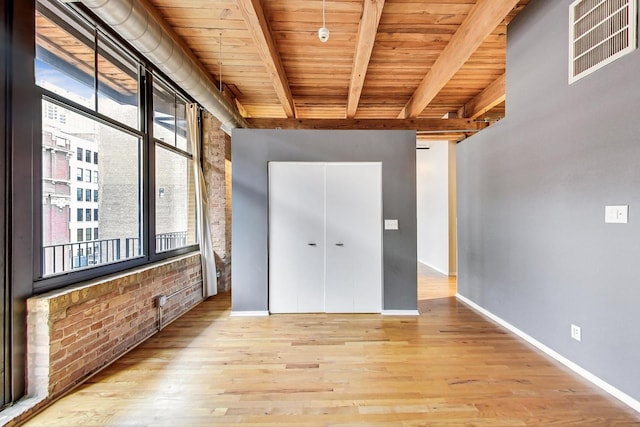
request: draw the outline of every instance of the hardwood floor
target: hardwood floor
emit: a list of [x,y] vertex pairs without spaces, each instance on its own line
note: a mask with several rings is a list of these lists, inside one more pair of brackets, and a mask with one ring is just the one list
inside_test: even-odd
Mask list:
[[26,426],[78,426],[141,427],[164,426],[485,426],[640,426],[640,415],[495,324],[488,321],[453,298],[456,280],[421,267],[419,281],[420,317],[383,317],[379,315],[276,315],[260,318],[230,318],[230,295],[215,296],[194,309],[67,396],[27,422]]

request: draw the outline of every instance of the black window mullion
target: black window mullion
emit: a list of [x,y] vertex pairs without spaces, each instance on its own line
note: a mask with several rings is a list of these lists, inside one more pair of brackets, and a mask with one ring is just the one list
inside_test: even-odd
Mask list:
[[99,110],[98,102],[99,80],[99,59],[98,61],[99,56],[98,51],[99,53],[98,36],[98,29],[94,27],[94,52],[93,50],[94,56],[94,108],[97,113]]
[[7,310],[12,320],[6,329],[10,335],[10,348],[5,350],[10,368],[5,371],[9,378],[7,402],[15,401],[25,394],[26,322],[26,299],[31,296],[35,262],[34,249],[35,236],[39,234],[39,215],[37,207],[41,202],[37,184],[40,173],[36,170],[41,161],[41,148],[35,144],[40,140],[34,119],[41,115],[40,104],[34,85],[35,78],[33,63],[35,56],[35,1],[6,1],[3,19],[3,30],[11,40],[3,57],[6,68],[7,98],[8,111],[6,126],[9,131],[6,136],[7,150],[7,168],[11,179],[7,184],[5,198],[7,219],[7,259],[10,265],[6,267],[10,304]]
[[144,237],[145,252],[152,261],[156,257],[155,237],[156,233],[155,206],[155,189],[156,185],[155,174],[155,145],[153,135],[154,108],[153,103],[153,73],[145,71],[144,86],[144,90],[139,91],[145,94],[141,102],[143,116],[146,129],[144,142],[145,156],[146,161],[143,167],[145,180],[144,197],[143,201],[145,230]]
[[173,114],[174,124],[174,135],[173,137],[174,139],[173,143],[174,147],[177,147],[178,122],[178,95],[174,90],[174,99],[173,104],[174,110]]

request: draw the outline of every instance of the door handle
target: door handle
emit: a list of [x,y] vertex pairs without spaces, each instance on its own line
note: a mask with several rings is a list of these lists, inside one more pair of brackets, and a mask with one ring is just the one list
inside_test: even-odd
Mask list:
[[315,243],[308,243],[308,246],[317,246],[317,244]]
[[344,247],[344,243],[337,243],[334,245],[342,247],[343,245]]

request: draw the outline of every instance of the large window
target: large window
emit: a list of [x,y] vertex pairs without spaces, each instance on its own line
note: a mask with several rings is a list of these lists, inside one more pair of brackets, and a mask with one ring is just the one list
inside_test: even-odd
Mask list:
[[[65,129],[52,129],[53,132],[60,132],[81,134],[74,127],[82,129],[82,144],[87,147],[94,147],[102,153],[102,163],[93,167],[101,168],[102,182],[92,181],[92,177],[99,171],[83,170],[85,185],[95,186],[95,191],[86,187],[82,198],[83,188],[76,189],[81,201],[68,199],[60,209],[77,210],[76,222],[98,221],[97,211],[102,210],[99,227],[104,244],[102,258],[96,253],[97,264],[85,264],[87,246],[61,239],[55,240],[43,238],[42,264],[44,277],[82,268],[126,260],[127,247],[135,244],[139,248],[142,225],[141,207],[142,185],[141,166],[142,138],[119,130],[115,127],[101,123],[90,117],[58,106],[70,119]],[[43,200],[43,221],[49,225],[48,235],[62,235],[62,230],[68,229],[70,225],[68,221],[58,219],[53,221],[48,205],[52,199],[63,200],[68,187],[62,186],[48,198]],[[143,254],[139,251],[135,252],[129,251],[129,259]],[[42,101],[44,105],[54,101],[46,99]],[[91,240],[87,231],[84,241]],[[98,190],[102,194],[98,200]],[[78,243],[84,239],[77,238]]]
[[[54,0],[38,0],[36,18],[36,82],[42,92],[42,135],[43,153],[61,153],[55,170],[66,171],[67,178],[54,187],[51,167],[54,163],[43,157],[42,189],[47,191],[42,203],[42,224],[47,226],[41,237],[41,277],[35,288],[49,289],[75,281],[154,261],[175,254],[197,249],[193,161],[186,137],[186,96],[169,81],[153,72],[153,66],[118,42],[79,6]],[[144,98],[152,100],[153,108],[147,108],[148,102],[140,102]],[[53,146],[55,140],[64,140],[65,144]],[[166,197],[157,197],[160,186]],[[75,179],[68,178],[70,171],[75,171]],[[141,69],[152,78],[143,78]],[[156,188],[148,188],[151,182],[156,182]]]

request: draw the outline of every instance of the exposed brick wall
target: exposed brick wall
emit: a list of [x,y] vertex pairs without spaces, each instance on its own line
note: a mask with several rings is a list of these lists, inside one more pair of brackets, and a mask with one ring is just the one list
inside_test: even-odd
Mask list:
[[160,295],[170,296],[163,310],[163,322],[167,324],[202,301],[202,287],[200,254],[176,258],[129,273],[107,278],[29,298],[27,302],[29,395],[44,396],[47,401],[55,398],[84,380],[157,331],[158,323],[158,310],[153,299]]
[[203,160],[205,180],[207,188],[208,209],[212,235],[212,243],[216,258],[216,267],[220,275],[218,279],[218,292],[230,290],[231,284],[231,165],[230,153],[231,142],[230,137],[220,129],[220,122],[211,115],[205,111],[203,123]]

